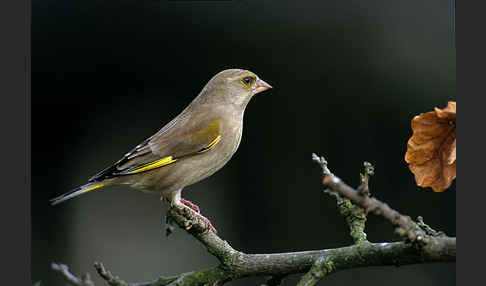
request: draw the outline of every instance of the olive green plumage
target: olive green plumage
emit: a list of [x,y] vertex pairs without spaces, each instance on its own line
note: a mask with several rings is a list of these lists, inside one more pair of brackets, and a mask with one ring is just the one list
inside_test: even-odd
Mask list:
[[226,164],[238,148],[241,139],[243,126],[243,114],[248,103],[254,95],[271,87],[250,71],[238,69],[229,69],[221,72],[214,76],[186,109],[159,131],[126,154],[116,163],[92,177],[87,184],[52,200],[52,204],[56,204],[92,190],[111,185],[127,185],[145,192],[160,194],[174,205],[182,205],[180,195],[181,190],[185,187],[212,175]]

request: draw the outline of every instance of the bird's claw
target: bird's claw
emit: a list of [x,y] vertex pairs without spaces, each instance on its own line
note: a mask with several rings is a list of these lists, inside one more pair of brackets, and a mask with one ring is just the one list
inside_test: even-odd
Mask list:
[[195,211],[195,212],[200,213],[200,208],[195,204],[188,200],[182,198],[180,199],[181,203]]
[[[189,219],[191,219],[191,214],[197,217],[205,222],[207,226],[207,230],[210,230],[217,234],[217,231],[212,224],[209,219],[205,217],[201,214],[198,206],[191,202],[187,200],[180,198],[180,204],[171,204],[171,208],[178,210],[178,213],[184,216]],[[166,224],[166,232],[167,236],[171,234],[174,229],[172,225],[173,219],[169,218],[171,216],[167,215]],[[186,230],[188,229],[186,225]]]
[[217,231],[213,226],[208,218],[204,217],[200,212],[200,208],[195,204],[188,200],[181,198],[180,201],[185,207],[187,207],[193,211],[196,216],[203,220],[207,223],[209,228],[215,233],[217,233]]

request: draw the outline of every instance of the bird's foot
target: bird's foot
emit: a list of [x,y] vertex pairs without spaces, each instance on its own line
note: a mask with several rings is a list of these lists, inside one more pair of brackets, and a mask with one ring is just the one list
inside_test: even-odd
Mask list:
[[209,229],[215,233],[217,233],[217,231],[212,224],[209,219],[205,217],[200,213],[199,208],[197,205],[193,204],[193,203],[181,198],[181,204],[179,205],[188,210],[197,217],[206,222],[207,225]]
[[188,200],[182,198],[180,199],[181,203],[195,211],[195,212],[200,213],[200,208],[195,204]]
[[[185,216],[186,218],[191,219],[189,212],[190,213],[202,220],[206,222],[207,228],[217,234],[217,231],[212,224],[209,219],[201,215],[199,207],[195,204],[189,201],[179,197],[177,200],[171,199],[170,204],[171,208],[178,210],[178,213]],[[173,231],[172,220],[173,219],[169,218],[169,214],[167,214],[166,227],[166,236],[170,235]],[[161,200],[170,200],[163,196],[162,195]]]

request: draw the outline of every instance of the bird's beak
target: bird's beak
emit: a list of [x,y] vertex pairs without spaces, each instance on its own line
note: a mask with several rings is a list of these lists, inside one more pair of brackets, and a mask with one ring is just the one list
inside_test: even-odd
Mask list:
[[253,95],[254,95],[261,92],[272,88],[273,87],[264,81],[260,79],[258,79],[253,90]]

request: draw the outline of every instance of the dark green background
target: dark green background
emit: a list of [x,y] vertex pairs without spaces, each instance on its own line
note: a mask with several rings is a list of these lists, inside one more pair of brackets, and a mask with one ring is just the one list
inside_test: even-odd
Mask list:
[[[49,269],[51,261],[67,263],[75,274],[90,272],[99,285],[103,285],[91,266],[94,261],[103,261],[112,272],[130,282],[151,280],[161,275],[171,275],[215,265],[217,261],[192,237],[180,230],[168,238],[164,236],[161,222],[167,207],[155,197],[124,188],[112,188],[88,194],[55,207],[49,205],[48,200],[85,182],[93,174],[117,160],[126,152],[172,119],[193,99],[212,76],[223,69],[237,67],[252,70],[275,88],[254,98],[246,110],[244,134],[239,150],[226,167],[207,180],[186,188],[185,197],[199,204],[203,214],[210,218],[222,237],[239,250],[250,253],[284,252],[345,246],[351,243],[346,226],[336,210],[335,201],[322,193],[319,168],[311,160],[311,152],[326,156],[333,172],[352,185],[357,185],[363,160],[370,161],[377,169],[370,186],[372,193],[398,210],[413,217],[422,215],[427,223],[453,236],[456,232],[455,184],[445,193],[417,188],[404,160],[407,140],[411,135],[410,122],[414,115],[445,106],[448,100],[456,100],[456,62],[450,1],[162,1],[33,1],[32,9],[32,279],[48,285],[67,285],[60,276]],[[455,285],[455,264],[431,264],[399,267],[379,267],[344,271],[326,278],[321,285]],[[367,226],[368,238],[374,242],[399,240],[390,223],[370,215]],[[258,277],[228,283],[232,285],[260,285],[265,279]],[[283,285],[294,285],[299,277],[294,274]]]

